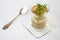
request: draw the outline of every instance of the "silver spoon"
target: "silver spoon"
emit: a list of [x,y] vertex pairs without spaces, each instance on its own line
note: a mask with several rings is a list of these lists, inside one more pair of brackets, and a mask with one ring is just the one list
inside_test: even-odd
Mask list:
[[3,30],[9,29],[8,28],[18,16],[19,16],[26,13],[27,9],[26,5],[25,7],[21,8],[18,15],[12,20],[8,23],[3,26]]

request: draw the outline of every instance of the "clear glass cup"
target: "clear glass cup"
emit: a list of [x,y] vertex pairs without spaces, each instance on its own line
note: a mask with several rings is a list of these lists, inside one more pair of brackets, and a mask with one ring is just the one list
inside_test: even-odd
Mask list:
[[[46,23],[48,19],[46,19],[46,15],[49,11],[49,9],[47,5],[48,4],[42,4],[44,3],[36,2],[38,3],[34,3],[31,5],[31,9],[32,14],[34,14],[31,20],[32,22],[32,27],[33,27],[39,30],[42,29],[44,29],[46,25]],[[36,5],[38,4],[45,5],[46,5],[48,11],[47,11],[44,13],[39,15],[41,16],[37,15],[37,13],[33,13],[32,10],[35,10],[33,9],[32,8]],[[38,19],[39,19],[39,20],[38,21]]]

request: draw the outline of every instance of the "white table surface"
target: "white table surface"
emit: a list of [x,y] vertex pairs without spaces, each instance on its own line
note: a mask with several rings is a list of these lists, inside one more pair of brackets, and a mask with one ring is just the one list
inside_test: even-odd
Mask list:
[[[47,1],[43,0],[48,4],[49,4],[50,10],[51,15],[50,16],[52,15],[52,18],[54,23],[54,27],[52,31],[43,37],[39,39],[34,38],[23,26],[21,23],[20,23],[23,17],[23,16],[18,17],[13,23],[7,30],[2,30],[3,25],[7,23],[13,19],[17,14],[18,16],[19,10],[22,6],[25,6],[29,5],[29,3],[32,3],[30,2],[34,0],[0,0],[0,40],[60,40],[60,9],[59,11],[60,7],[60,0],[45,0]],[[26,3],[27,1],[28,3]],[[39,0],[37,0],[37,1],[38,1]],[[26,4],[27,5],[25,5],[25,4]]]

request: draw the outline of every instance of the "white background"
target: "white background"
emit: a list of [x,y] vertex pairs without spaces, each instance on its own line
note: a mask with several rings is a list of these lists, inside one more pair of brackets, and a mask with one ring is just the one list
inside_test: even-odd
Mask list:
[[50,12],[49,13],[51,17],[52,21],[53,19],[54,26],[53,30],[49,33],[43,37],[39,39],[34,38],[23,26],[21,23],[20,23],[23,17],[23,16],[18,17],[13,23],[7,30],[2,30],[3,25],[4,25],[10,21],[17,15],[18,15],[19,11],[20,8],[24,6],[28,6],[29,9],[30,4],[39,0],[0,0],[0,40],[60,40],[60,0],[44,0],[44,2],[48,4],[50,8]]

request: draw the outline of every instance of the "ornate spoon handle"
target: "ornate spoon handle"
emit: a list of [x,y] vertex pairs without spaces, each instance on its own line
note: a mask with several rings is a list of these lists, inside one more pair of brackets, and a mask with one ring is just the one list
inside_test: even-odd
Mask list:
[[6,30],[13,22],[19,15],[17,15],[13,20],[8,23],[4,25],[3,30]]

